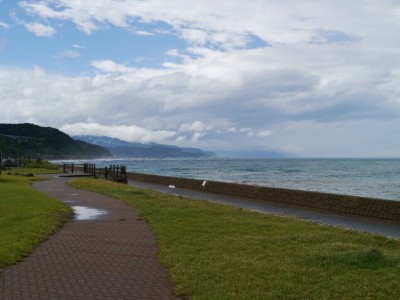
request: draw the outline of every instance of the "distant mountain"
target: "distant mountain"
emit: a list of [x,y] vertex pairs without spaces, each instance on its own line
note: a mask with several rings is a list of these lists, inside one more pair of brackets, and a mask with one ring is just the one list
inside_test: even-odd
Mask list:
[[102,136],[99,137],[95,136],[73,136],[74,139],[82,141],[103,147],[109,150],[114,157],[125,157],[148,158],[191,158],[214,157],[216,153],[204,151],[196,148],[183,148],[175,146],[152,143],[147,144],[127,142],[119,139]]
[[48,127],[41,127],[33,124],[26,123],[22,124],[0,124],[0,151],[2,151],[3,157],[27,157],[49,159],[84,158],[91,158],[110,157],[111,153],[107,150],[99,146],[84,142],[75,140],[66,134],[54,128]]

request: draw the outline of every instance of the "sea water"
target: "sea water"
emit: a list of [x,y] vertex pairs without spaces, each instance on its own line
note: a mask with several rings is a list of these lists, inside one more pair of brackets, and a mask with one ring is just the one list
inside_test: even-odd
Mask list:
[[272,159],[235,159],[221,158],[199,159],[117,159],[76,161],[76,163],[90,162],[95,163],[97,168],[112,165],[127,165],[127,171],[151,174],[207,180],[211,180],[265,186],[276,187],[350,195],[370,197],[383,199],[400,200],[400,159]]

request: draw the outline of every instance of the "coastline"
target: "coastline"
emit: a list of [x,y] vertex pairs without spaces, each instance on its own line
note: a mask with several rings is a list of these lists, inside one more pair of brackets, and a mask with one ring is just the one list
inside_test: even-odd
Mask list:
[[[167,187],[176,187],[205,192],[244,198],[253,200],[270,202],[302,208],[317,210],[340,215],[346,215],[393,223],[400,224],[400,201],[369,197],[312,191],[287,188],[273,187],[208,180],[204,180],[161,175],[157,175],[135,172],[127,172],[127,179],[142,182],[153,183],[163,185]],[[76,169],[83,171],[83,169],[76,165]]]
[[130,172],[196,179],[228,182],[271,187],[339,194],[390,200],[400,200],[400,159],[277,159],[229,159],[225,158],[203,159],[151,159],[116,158],[112,159],[80,160],[58,161],[79,164],[87,163],[94,164],[99,168],[106,167],[113,165],[123,165],[127,167],[127,171]]

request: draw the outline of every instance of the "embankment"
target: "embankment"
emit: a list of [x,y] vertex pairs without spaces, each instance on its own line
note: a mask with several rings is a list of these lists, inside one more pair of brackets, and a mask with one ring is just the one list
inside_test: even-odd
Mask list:
[[231,183],[212,181],[207,181],[192,179],[136,173],[127,173],[128,179],[165,185],[173,185],[177,187],[235,196],[265,201],[270,201],[288,205],[293,205],[336,213],[377,219],[385,221],[400,223],[400,201],[395,201],[353,196],[341,195],[317,192],[286,189]]

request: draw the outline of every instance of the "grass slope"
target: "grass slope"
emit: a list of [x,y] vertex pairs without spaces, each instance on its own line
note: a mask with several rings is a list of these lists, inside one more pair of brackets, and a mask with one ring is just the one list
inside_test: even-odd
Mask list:
[[[19,261],[28,254],[41,242],[57,229],[60,224],[64,222],[70,217],[72,213],[71,209],[60,202],[50,198],[31,188],[30,184],[32,180],[40,180],[39,178],[22,176],[8,175],[4,170],[0,178],[0,269],[8,265],[14,264]],[[33,171],[34,169],[28,170],[19,170],[22,172]]]
[[288,218],[278,217],[200,201],[192,201],[182,198],[151,191],[99,180],[80,179],[72,182],[72,186],[108,194],[118,198],[138,209],[141,215],[152,225],[160,244],[160,257],[163,264],[167,266],[172,281],[175,285],[177,295],[192,299],[400,299],[400,241],[379,236],[319,225]]

